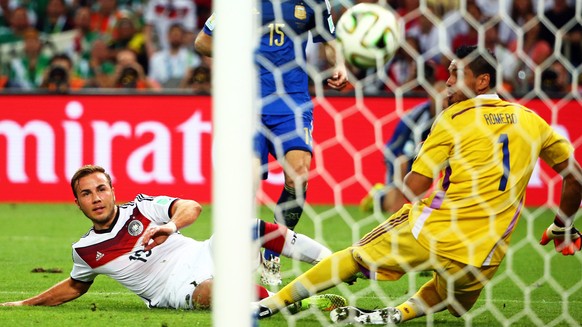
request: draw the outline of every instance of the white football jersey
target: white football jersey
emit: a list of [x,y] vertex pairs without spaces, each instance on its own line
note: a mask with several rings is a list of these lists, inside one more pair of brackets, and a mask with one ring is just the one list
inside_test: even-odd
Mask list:
[[[162,307],[185,308],[191,307],[191,292],[197,284],[212,277],[211,240],[200,242],[177,233],[170,235],[166,241],[149,251],[144,251],[141,242],[144,231],[151,225],[162,225],[170,221],[170,207],[177,198],[162,196],[152,197],[140,194],[133,201],[119,206],[117,215],[109,230],[97,231],[92,229],[77,242],[72,245],[74,266],[70,275],[73,279],[84,282],[92,282],[98,274],[102,274],[112,278],[142,298],[149,307]],[[191,289],[186,292],[182,291],[186,287]]]

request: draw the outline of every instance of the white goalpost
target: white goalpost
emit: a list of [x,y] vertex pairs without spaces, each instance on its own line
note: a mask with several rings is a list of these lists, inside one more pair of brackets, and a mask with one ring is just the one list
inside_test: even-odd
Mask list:
[[[302,47],[294,47],[296,59],[281,65],[259,59],[263,68],[272,70],[278,89],[284,88],[283,75],[297,67],[305,70],[311,81],[309,85],[314,102],[313,154],[309,179],[309,194],[296,232],[306,234],[335,251],[350,247],[389,217],[393,208],[382,210],[378,190],[387,191],[386,164],[391,163],[396,176],[405,174],[399,160],[414,158],[434,119],[423,121],[407,114],[434,98],[433,105],[442,111],[450,62],[454,59],[453,38],[464,32],[456,43],[474,45],[487,60],[494,61],[488,50],[496,51],[497,79],[496,91],[503,99],[521,104],[536,112],[572,143],[579,159],[582,136],[574,125],[582,102],[582,67],[579,60],[572,63],[566,55],[572,45],[567,40],[564,53],[560,49],[562,36],[576,24],[580,24],[581,0],[572,1],[577,15],[563,27],[557,29],[544,13],[546,1],[532,0],[535,11],[526,15],[527,21],[515,23],[508,1],[476,1],[489,5],[476,8],[476,2],[447,0],[419,0],[417,6],[407,6],[416,1],[377,0],[385,9],[394,4],[403,29],[409,22],[413,27],[390,63],[378,70],[348,66],[351,87],[340,93],[325,87],[325,82],[333,68],[325,48],[319,44],[311,45],[304,61]],[[297,45],[309,38],[308,33],[298,34],[291,28],[278,30],[286,21],[280,21],[285,1],[270,0],[276,20],[267,20],[261,31],[259,24],[261,4],[255,0],[212,0],[217,24],[213,36],[213,183],[212,188],[215,274],[214,278],[212,326],[259,326],[251,311],[251,302],[255,300],[251,259],[254,246],[249,228],[256,215],[252,141],[258,114],[258,86],[254,54],[260,31],[266,36],[283,35]],[[510,225],[516,232],[509,246],[494,229],[475,242],[458,228],[457,221],[461,214],[451,209],[451,228],[429,236],[432,242],[455,232],[473,250],[477,243],[496,237],[507,250],[503,265],[484,288],[477,303],[459,319],[446,312],[431,311],[411,324],[431,326],[438,324],[510,326],[581,326],[582,316],[578,309],[580,302],[582,258],[579,253],[571,258],[563,258],[550,247],[542,248],[538,242],[546,221],[551,224],[558,199],[560,179],[547,167],[537,164],[527,194],[528,202],[520,202],[521,222],[512,221]],[[361,277],[355,285],[343,283],[324,292],[345,296],[348,304],[366,309],[392,307],[406,301],[433,276],[431,270],[441,264],[434,255],[427,262],[426,270],[409,266],[403,268],[408,274],[399,281],[385,284]],[[266,326],[334,325],[329,312],[305,304],[301,313],[285,310],[260,322]],[[305,10],[312,7],[314,17],[329,9],[333,14],[335,24],[341,15],[361,0],[306,0],[286,8],[288,16],[300,21],[308,17]],[[535,63],[538,52],[525,49],[525,40],[544,25],[559,38],[556,44],[549,44],[545,58]],[[261,184],[258,199],[274,211],[284,183],[272,178]],[[385,147],[402,120],[414,136],[402,143],[402,154],[397,156]],[[281,275],[285,285],[308,269],[304,264],[281,258]],[[495,220],[496,205],[480,194],[470,194],[475,198],[481,196],[479,206]],[[507,142],[492,136],[489,141],[505,156]],[[294,101],[282,92],[264,101]],[[462,312],[464,304],[450,296],[451,306]],[[281,167],[275,164],[266,168],[282,175]],[[364,47],[387,47],[383,38],[375,44]],[[445,276],[449,283],[458,279],[458,274]],[[268,287],[269,291],[278,291],[280,286]],[[473,273],[468,264],[463,273]],[[556,93],[558,81],[564,89]],[[422,29],[430,25],[430,35]],[[276,138],[274,144],[280,146],[282,141]],[[401,255],[392,251],[385,256]]]
[[250,223],[254,213],[252,165],[252,134],[255,115],[254,103],[256,86],[253,59],[254,42],[253,33],[253,16],[254,1],[215,0],[213,9],[217,16],[218,26],[213,36],[214,61],[213,66],[213,115],[214,129],[213,152],[213,229],[214,233],[213,250],[215,265],[213,296],[213,326],[251,326],[252,322],[250,305],[254,292],[252,287],[251,264],[251,236]]

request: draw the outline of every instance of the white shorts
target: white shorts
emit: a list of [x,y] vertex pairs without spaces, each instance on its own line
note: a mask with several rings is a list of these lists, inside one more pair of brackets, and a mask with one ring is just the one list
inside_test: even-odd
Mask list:
[[213,277],[214,265],[212,258],[212,238],[203,242],[201,247],[195,254],[191,260],[185,260],[176,266],[174,270],[168,278],[167,286],[156,307],[182,309],[193,309],[192,299],[192,295],[197,285],[204,281]]

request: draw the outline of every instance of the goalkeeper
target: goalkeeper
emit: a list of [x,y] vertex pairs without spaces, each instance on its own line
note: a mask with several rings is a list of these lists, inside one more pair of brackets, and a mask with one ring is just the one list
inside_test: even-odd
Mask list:
[[[582,169],[573,156],[572,146],[533,111],[520,105],[501,100],[492,89],[496,84],[496,67],[474,46],[462,46],[456,52],[456,57],[449,66],[450,75],[447,81],[449,107],[439,115],[404,181],[411,204],[407,204],[352,246],[328,257],[286,286],[273,296],[259,302],[259,318],[270,316],[284,306],[346,281],[352,281],[357,273],[362,272],[372,280],[397,280],[409,271],[432,269],[435,275],[411,298],[398,306],[374,310],[365,310],[354,307],[339,308],[331,312],[331,319],[335,322],[379,324],[398,323],[446,309],[455,316],[461,316],[474,305],[486,283],[492,279],[503,259],[524,204],[526,188],[538,157],[550,165],[563,179],[559,209],[554,221],[542,235],[541,245],[553,242],[557,251],[570,256],[581,249],[581,234],[572,225],[581,202],[582,192]],[[420,198],[431,186],[439,173],[443,173],[438,186],[428,197]],[[495,57],[490,52],[487,58]]]

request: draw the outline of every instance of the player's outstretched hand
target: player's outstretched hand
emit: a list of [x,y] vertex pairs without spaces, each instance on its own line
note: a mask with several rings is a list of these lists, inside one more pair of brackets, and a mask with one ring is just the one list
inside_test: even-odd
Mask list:
[[24,305],[23,301],[16,301],[14,302],[10,302],[0,303],[0,306],[10,307],[15,306],[22,306]]
[[342,89],[347,85],[348,81],[347,72],[343,69],[336,69],[333,74],[331,78],[327,79],[327,84],[332,88],[337,90],[341,90]]
[[544,245],[548,244],[552,239],[557,252],[560,252],[564,255],[574,255],[576,252],[581,250],[582,244],[582,236],[578,230],[573,226],[567,228],[563,227],[556,226],[555,224],[551,224],[544,232],[541,239],[540,244]]

